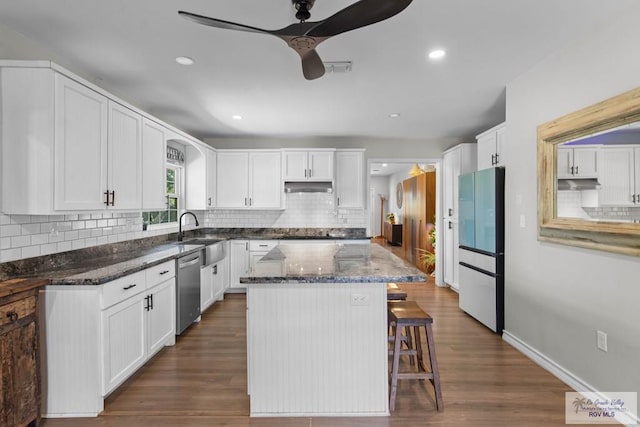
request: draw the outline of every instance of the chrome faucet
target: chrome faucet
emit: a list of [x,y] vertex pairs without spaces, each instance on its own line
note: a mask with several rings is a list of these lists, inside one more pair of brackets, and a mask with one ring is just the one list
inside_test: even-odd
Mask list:
[[198,226],[200,225],[196,216],[193,212],[187,211],[186,211],[180,215],[179,220],[179,226],[178,241],[182,241],[183,239],[182,223],[182,219],[184,215],[188,214],[192,215],[195,220],[195,225]]

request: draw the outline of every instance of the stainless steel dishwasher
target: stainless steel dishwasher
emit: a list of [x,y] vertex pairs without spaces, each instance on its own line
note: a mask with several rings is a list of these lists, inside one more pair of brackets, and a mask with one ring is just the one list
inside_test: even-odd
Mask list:
[[200,316],[200,276],[201,250],[196,253],[177,258],[176,263],[177,278],[176,287],[176,302],[177,306],[176,311],[176,334],[179,335],[192,323]]

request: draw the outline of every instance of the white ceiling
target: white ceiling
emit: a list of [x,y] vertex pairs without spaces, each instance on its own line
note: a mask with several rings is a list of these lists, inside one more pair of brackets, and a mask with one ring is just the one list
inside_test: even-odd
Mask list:
[[[71,71],[91,76],[98,85],[159,118],[197,137],[269,136],[304,137],[327,136],[393,138],[431,140],[446,137],[471,140],[476,133],[505,120],[505,85],[553,52],[598,28],[638,0],[416,0],[405,10],[389,20],[336,36],[321,44],[317,50],[324,61],[353,61],[352,73],[327,75],[311,82],[303,79],[299,57],[279,39],[268,35],[223,30],[202,26],[178,17],[178,9],[267,29],[283,28],[295,21],[291,0],[0,0],[0,24],[20,33],[63,58]],[[312,22],[326,18],[354,1],[317,0],[312,12]],[[447,49],[447,58],[437,63],[426,60],[426,52],[437,47]],[[177,56],[194,57],[196,64],[186,67],[174,63]],[[401,113],[399,118],[389,119],[389,113]],[[244,120],[231,119],[238,113]]]

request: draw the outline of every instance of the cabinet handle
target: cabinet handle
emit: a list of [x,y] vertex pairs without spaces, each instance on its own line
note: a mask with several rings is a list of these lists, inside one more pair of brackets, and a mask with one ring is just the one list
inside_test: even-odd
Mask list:
[[123,290],[128,290],[137,286],[137,284],[131,284],[131,285],[124,287],[123,286]]
[[218,273],[218,268],[217,264],[213,266],[212,271],[214,275],[217,275]]
[[636,194],[632,195],[632,203],[634,203],[635,205],[636,201],[636,195],[634,195]]
[[494,165],[495,163],[495,156],[493,153],[491,156],[491,165]]
[[150,310],[150,306],[149,301],[150,299],[148,294],[145,298],[145,308],[144,306],[145,311],[149,311]]
[[308,169],[305,169],[304,174],[305,178],[307,178]]
[[575,169],[575,174],[578,175],[579,173],[579,166],[576,166]]
[[448,210],[448,216],[452,216],[453,214],[453,210],[454,209],[450,208]]
[[311,178],[312,176],[312,169],[309,169],[309,172],[308,177]]
[[249,206],[252,206],[252,199],[250,196],[249,201]]
[[450,220],[448,223],[448,229],[452,229],[452,223]]
[[259,244],[259,247],[268,247],[268,245],[266,244]]
[[19,315],[18,314],[18,313],[14,311],[10,311],[6,313],[6,317],[9,318],[10,321],[14,321],[18,320]]
[[109,206],[109,194],[110,194],[108,190],[107,191],[103,193],[105,197],[104,205]]
[[570,169],[570,174],[573,175],[574,175],[574,166],[571,166]]
[[340,206],[340,197],[338,197],[337,200],[337,205]]
[[150,303],[150,310],[153,310],[154,308],[153,298],[153,294],[151,294],[149,295]]
[[208,199],[208,206],[211,206],[212,200],[212,199],[210,196]]
[[496,153],[495,156],[495,164],[497,165],[499,162],[499,153]]
[[165,270],[161,272],[158,274],[163,275],[169,272],[169,270]]
[[247,206],[247,199],[245,196],[244,201],[244,205]]

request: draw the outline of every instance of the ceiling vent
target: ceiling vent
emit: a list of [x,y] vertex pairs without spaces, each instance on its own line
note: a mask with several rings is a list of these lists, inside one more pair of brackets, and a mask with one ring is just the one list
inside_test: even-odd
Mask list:
[[352,61],[335,61],[331,62],[323,62],[325,69],[325,73],[346,73],[351,71],[352,65]]

